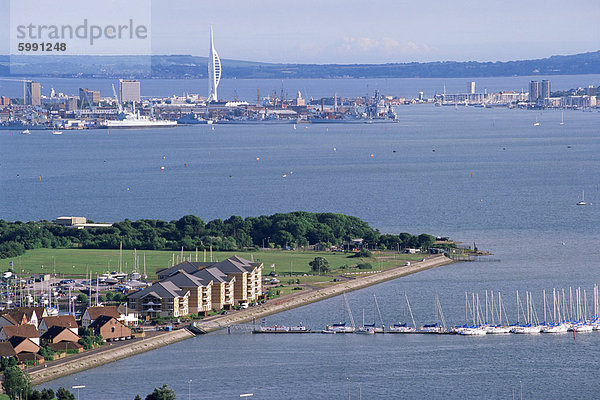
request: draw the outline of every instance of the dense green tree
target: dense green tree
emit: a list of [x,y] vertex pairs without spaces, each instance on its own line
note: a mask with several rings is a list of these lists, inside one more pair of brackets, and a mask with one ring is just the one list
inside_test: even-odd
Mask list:
[[30,392],[30,387],[31,387],[29,379],[22,371],[19,367],[15,366],[10,366],[5,369],[3,373],[4,377],[2,384],[3,389],[5,394],[12,400],[14,400],[23,395]]
[[155,388],[154,391],[146,396],[145,400],[175,400],[176,398],[175,392],[169,388],[167,384],[165,384],[160,388]]
[[56,395],[56,399],[59,400],[75,400],[75,395],[68,390],[63,387],[61,387],[57,390]]
[[311,267],[312,271],[320,273],[325,273],[329,271],[329,264],[328,260],[323,257],[315,257],[313,261],[309,262],[309,264]]

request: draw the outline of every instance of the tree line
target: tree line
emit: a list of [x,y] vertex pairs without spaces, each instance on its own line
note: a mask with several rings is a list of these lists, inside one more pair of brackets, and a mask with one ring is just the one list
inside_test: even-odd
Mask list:
[[26,250],[40,248],[63,248],[118,249],[122,243],[124,249],[165,250],[179,250],[183,247],[187,251],[208,249],[228,251],[262,247],[298,248],[320,243],[325,246],[336,245],[341,246],[352,239],[361,238],[367,248],[376,249],[428,248],[432,245],[435,238],[429,234],[413,235],[405,232],[398,235],[381,233],[357,217],[334,213],[313,213],[298,211],[287,213],[279,213],[268,216],[248,217],[232,216],[226,220],[216,219],[206,222],[194,215],[187,215],[179,219],[168,222],[154,219],[126,220],[114,223],[111,227],[103,228],[75,229],[57,225],[51,221],[25,222],[18,221],[12,222],[0,220],[0,258],[14,257],[23,254]]

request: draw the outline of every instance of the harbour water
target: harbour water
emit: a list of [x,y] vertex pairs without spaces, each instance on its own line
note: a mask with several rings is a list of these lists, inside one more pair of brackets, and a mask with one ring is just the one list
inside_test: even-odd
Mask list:
[[[83,215],[97,222],[141,218],[173,219],[196,213],[206,221],[235,214],[245,216],[297,210],[340,212],[358,216],[384,232],[430,233],[455,238],[492,252],[497,262],[457,263],[346,294],[356,319],[365,311],[370,323],[374,316],[373,293],[377,296],[386,325],[402,319],[402,291],[407,291],[418,324],[433,322],[434,295],[437,291],[449,324],[464,324],[464,291],[501,290],[510,320],[516,320],[515,291],[532,290],[539,316],[542,312],[541,289],[583,287],[591,294],[593,283],[599,283],[600,149],[597,112],[565,112],[565,125],[560,125],[560,111],[533,112],[520,110],[414,106],[397,108],[400,123],[378,125],[260,126],[184,127],[161,129],[67,132],[57,137],[47,132],[33,132],[30,136],[0,132],[1,218],[11,220],[52,219],[61,215]],[[235,328],[231,334],[216,332],[48,383],[50,387],[85,385],[80,398],[131,399],[167,382],[181,398],[187,398],[190,378],[192,399],[237,398],[244,392],[261,399],[348,398],[359,398],[359,390],[365,398],[511,398],[522,390],[524,398],[594,397],[599,392],[597,351],[600,335],[596,332],[576,335],[519,335],[474,337],[415,335],[253,335]],[[342,301],[340,296],[267,318],[268,324],[304,325],[317,329],[342,318]],[[588,206],[576,206],[583,188]],[[532,126],[537,116],[541,126]]]

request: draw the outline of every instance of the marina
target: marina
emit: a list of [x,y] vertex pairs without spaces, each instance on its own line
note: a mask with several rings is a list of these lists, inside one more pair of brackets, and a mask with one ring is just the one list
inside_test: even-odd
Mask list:
[[322,330],[308,328],[300,324],[296,326],[264,326],[266,319],[261,320],[263,324],[257,326],[255,321],[251,333],[305,333],[338,334],[452,334],[464,336],[476,336],[506,334],[534,334],[545,333],[552,334],[572,332],[577,333],[600,331],[600,304],[598,285],[594,285],[589,305],[586,290],[581,288],[568,288],[569,298],[565,298],[565,289],[552,289],[552,303],[546,301],[546,290],[542,292],[544,317],[543,322],[539,320],[531,292],[527,291],[525,295],[525,305],[516,291],[516,322],[510,325],[500,292],[485,292],[485,312],[479,300],[479,294],[471,293],[471,302],[465,291],[465,324],[448,327],[438,295],[434,295],[435,323],[425,324],[417,328],[407,296],[404,292],[404,298],[410,311],[413,327],[404,322],[385,325],[380,313],[381,325],[365,324],[363,311],[362,324],[357,327],[345,293],[343,293],[344,311],[344,320],[347,315],[349,323],[345,322],[329,324]]

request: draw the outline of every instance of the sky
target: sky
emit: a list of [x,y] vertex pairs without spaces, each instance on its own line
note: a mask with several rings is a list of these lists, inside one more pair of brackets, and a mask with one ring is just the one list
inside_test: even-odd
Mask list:
[[[278,63],[387,63],[443,61],[502,61],[540,58],[600,50],[600,0],[480,0],[424,0],[418,1],[396,0],[305,0],[301,1],[271,0],[238,1],[228,0],[211,1],[199,0],[137,0],[151,20],[151,50],[153,54],[187,54],[207,56],[209,28],[213,24],[216,48],[221,58]],[[10,2],[24,0],[0,0],[0,54],[9,53],[11,29]],[[45,9],[43,19],[53,21],[53,12],[63,20],[68,18],[77,24],[83,14],[68,0],[53,0],[54,11]],[[115,0],[106,0],[97,2],[77,1],[90,8],[101,5],[91,13],[98,18],[112,18],[120,7]],[[34,14],[38,7],[25,7]],[[50,3],[45,0],[34,1]]]

